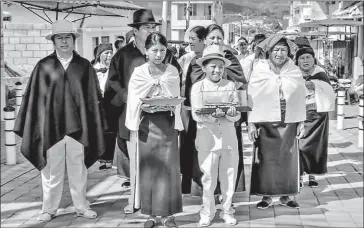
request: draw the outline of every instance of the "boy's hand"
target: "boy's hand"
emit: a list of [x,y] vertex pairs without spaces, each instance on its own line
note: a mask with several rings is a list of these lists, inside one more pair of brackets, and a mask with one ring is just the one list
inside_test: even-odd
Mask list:
[[241,113],[235,110],[237,109],[233,106],[231,106],[228,110],[226,114],[231,117],[234,117],[240,114]]
[[220,118],[225,116],[225,112],[224,112],[219,108],[215,109],[217,110],[211,115],[215,118]]
[[255,142],[258,137],[259,133],[259,132],[256,127],[254,123],[248,123],[248,136],[250,140],[250,141]]

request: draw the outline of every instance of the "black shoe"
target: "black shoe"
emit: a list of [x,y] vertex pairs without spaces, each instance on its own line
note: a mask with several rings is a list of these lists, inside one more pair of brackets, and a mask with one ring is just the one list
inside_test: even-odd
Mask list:
[[280,203],[283,207],[284,206],[291,208],[299,209],[299,204],[296,202],[292,200],[285,202],[280,201],[282,202]]
[[100,170],[105,170],[109,168],[105,165],[107,164],[104,164],[100,166],[99,169]]
[[264,200],[260,201],[257,205],[257,208],[260,209],[265,209],[269,208],[272,204],[271,202],[268,202]]
[[126,187],[130,187],[131,186],[130,181],[126,181],[122,183],[121,186],[125,188]]
[[310,180],[308,186],[312,188],[317,188],[318,186],[318,182],[314,180]]

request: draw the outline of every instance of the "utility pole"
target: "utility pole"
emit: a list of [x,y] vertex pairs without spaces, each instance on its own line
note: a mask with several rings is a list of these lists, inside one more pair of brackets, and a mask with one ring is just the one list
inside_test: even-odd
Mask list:
[[188,27],[189,29],[190,15],[192,11],[192,7],[190,2],[189,0],[186,6],[185,15],[186,23],[186,27],[185,31],[187,31]]
[[214,23],[220,26],[222,26],[223,20],[223,1],[214,1],[211,8],[212,8],[212,23]]
[[4,29],[3,20],[3,10],[4,8],[3,1],[0,1],[1,6],[0,10],[0,14],[1,32],[0,31],[1,36],[0,40],[1,44],[0,49],[1,61],[0,65],[1,77],[1,107],[0,105],[1,110],[0,111],[1,115],[0,117],[2,122],[4,115],[3,109],[6,105],[6,96],[7,96],[6,92],[6,88],[5,84],[6,82],[5,77],[5,73],[4,50],[4,44],[3,33]]
[[162,16],[162,27],[161,32],[166,36],[167,40],[170,40],[171,36],[171,27],[170,22],[171,16],[170,18],[171,12],[171,1],[163,1]]

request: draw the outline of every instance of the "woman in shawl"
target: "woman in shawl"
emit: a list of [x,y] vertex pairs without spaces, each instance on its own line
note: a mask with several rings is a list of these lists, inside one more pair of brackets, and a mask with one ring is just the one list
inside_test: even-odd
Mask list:
[[[225,56],[224,57],[230,61],[231,65],[225,68],[224,77],[225,78],[235,83],[236,88],[241,89],[246,82],[241,65],[238,60],[228,47],[223,44],[224,32],[220,25],[212,24],[205,28],[204,30],[202,26],[197,26],[192,28],[189,33],[190,46],[194,51],[194,53],[188,53],[183,63],[180,61],[185,77],[184,92],[181,93],[185,95],[186,99],[184,103],[184,110],[190,110],[190,94],[191,88],[194,83],[205,78],[205,75],[201,67],[196,62],[202,55],[203,49],[202,42],[207,46],[214,44],[223,46]],[[186,130],[186,138],[181,140],[181,159],[182,183],[183,193],[192,193],[195,195],[201,195],[201,180],[202,173],[198,167],[197,152],[195,148],[196,129],[196,123],[191,117],[190,111],[187,114],[183,116],[184,125]],[[239,156],[239,163],[236,186],[236,191],[245,191],[244,167],[243,158],[242,138],[241,129],[241,124],[244,118],[242,118],[235,123],[238,142]],[[198,184],[199,188],[196,185],[192,186],[191,179]],[[215,193],[220,194],[219,184]],[[241,116],[245,116],[243,112]]]
[[[111,43],[107,44],[100,44],[97,48],[95,52],[95,60],[93,66],[95,69],[97,74],[98,80],[102,94],[103,96],[106,81],[107,79],[111,58],[113,54],[113,49]],[[104,154],[100,157],[99,161],[101,165],[99,168],[101,170],[109,169],[112,167],[112,163],[114,155],[115,146],[116,140],[116,136],[115,132],[110,131],[106,131],[105,134],[106,150]]]
[[178,69],[170,64],[164,64],[163,61],[166,55],[167,47],[167,40],[160,32],[153,32],[147,38],[145,43],[147,63],[135,68],[130,80],[128,88],[128,94],[125,126],[130,130],[130,136],[131,150],[128,152],[136,154],[136,174],[137,178],[136,182],[136,191],[140,191],[140,197],[141,213],[149,215],[149,219],[145,222],[144,227],[154,227],[156,224],[156,216],[162,216],[162,222],[167,227],[177,227],[174,221],[173,214],[178,213],[182,211],[182,199],[180,179],[179,157],[178,146],[178,131],[184,130],[180,114],[181,110],[181,104],[175,107],[155,106],[149,106],[141,102],[141,98],[154,97],[180,97],[180,79]]
[[263,51],[267,52],[267,59],[259,61],[253,69],[248,86],[248,93],[252,104],[252,110],[248,115],[248,131],[249,137],[254,143],[254,152],[251,179],[251,187],[250,194],[263,196],[263,199],[257,204],[257,208],[262,209],[268,208],[272,203],[271,197],[280,196],[280,204],[292,208],[299,208],[298,203],[288,197],[299,193],[299,159],[298,142],[296,137],[301,137],[304,133],[303,122],[306,118],[305,99],[305,86],[301,71],[289,57],[294,49],[294,43],[286,39],[283,35],[276,34],[269,37],[264,41],[258,45]]
[[296,54],[296,65],[298,65],[306,82],[305,83],[307,89],[306,98],[307,119],[304,123],[305,131],[304,137],[299,140],[300,157],[301,165],[301,178],[300,187],[303,187],[302,178],[303,173],[309,174],[309,187],[318,187],[318,184],[315,180],[315,175],[319,175],[327,173],[328,138],[329,134],[329,119],[328,112],[335,110],[335,93],[331,85],[328,77],[323,69],[315,64],[315,54],[313,49],[308,46],[298,50]]

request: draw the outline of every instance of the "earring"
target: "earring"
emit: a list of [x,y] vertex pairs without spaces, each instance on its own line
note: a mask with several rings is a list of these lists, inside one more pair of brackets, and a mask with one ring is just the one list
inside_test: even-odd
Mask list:
[[146,59],[149,59],[149,57],[150,56],[146,55]]

